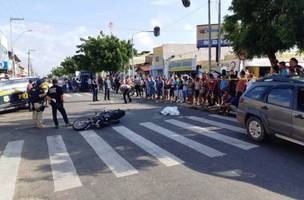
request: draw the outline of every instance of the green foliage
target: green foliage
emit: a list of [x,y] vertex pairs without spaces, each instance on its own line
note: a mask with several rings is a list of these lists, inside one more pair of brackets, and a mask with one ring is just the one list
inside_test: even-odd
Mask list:
[[75,71],[78,71],[79,69],[78,65],[76,61],[73,57],[68,57],[62,62],[61,63],[61,67],[65,68],[64,69],[65,75],[75,74]]
[[[88,37],[87,39],[82,38],[79,40],[83,43],[77,46],[77,54],[71,57],[68,57],[62,62],[60,67],[58,67],[52,71],[52,74],[56,76],[70,75],[75,73],[75,71],[86,70],[94,73],[97,72],[105,71],[113,73],[121,70],[124,66],[128,64],[130,59],[132,55],[132,45],[130,41],[121,40],[114,36],[103,36],[92,37]],[[134,56],[138,52],[134,49]]]
[[82,54],[77,57],[80,61],[81,68],[93,72],[107,71],[110,72],[116,72],[129,62],[132,54],[132,46],[130,41],[120,40],[114,36],[97,36],[96,38],[90,37],[87,39],[82,39],[82,44],[78,45],[78,50],[77,52]]
[[303,35],[304,31],[304,1],[302,0],[233,0],[230,8],[229,9],[233,14],[225,17],[224,24],[224,30],[226,34],[225,38],[232,42],[233,48],[236,54],[245,53],[248,58],[252,58],[255,56],[261,57],[262,56],[268,56],[272,64],[276,58],[275,53],[285,51],[297,46],[300,50],[304,50],[304,39]]
[[53,76],[60,77],[61,77],[67,74],[67,73],[64,68],[65,67],[60,66],[55,68],[51,71],[51,72]]

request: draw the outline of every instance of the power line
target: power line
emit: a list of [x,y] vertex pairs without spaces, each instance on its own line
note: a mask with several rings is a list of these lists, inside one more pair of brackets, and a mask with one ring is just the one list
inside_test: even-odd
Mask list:
[[205,4],[203,4],[199,6],[195,9],[183,16],[174,21],[174,22],[164,26],[166,27],[164,28],[162,29],[164,30],[168,29],[168,28],[173,26],[182,21],[188,17],[194,14],[206,6],[206,2]]

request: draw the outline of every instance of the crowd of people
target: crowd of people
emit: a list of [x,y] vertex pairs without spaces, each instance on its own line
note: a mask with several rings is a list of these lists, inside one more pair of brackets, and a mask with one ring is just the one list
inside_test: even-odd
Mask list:
[[[137,96],[145,96],[145,98],[150,99],[166,100],[171,102],[182,103],[187,103],[199,106],[219,106],[228,111],[230,110],[232,105],[236,107],[238,106],[238,102],[243,93],[250,88],[257,78],[253,73],[248,70],[244,70],[239,73],[232,71],[228,72],[224,70],[220,74],[204,73],[200,75],[190,76],[183,76],[175,75],[167,79],[161,75],[154,78],[152,76],[144,77],[135,76],[134,80],[131,81],[131,85],[134,89]],[[272,68],[268,75],[282,75],[284,76],[289,75],[294,76],[296,75],[304,77],[304,68],[298,64],[298,60],[294,58],[291,58],[288,67],[285,62],[277,62]]]

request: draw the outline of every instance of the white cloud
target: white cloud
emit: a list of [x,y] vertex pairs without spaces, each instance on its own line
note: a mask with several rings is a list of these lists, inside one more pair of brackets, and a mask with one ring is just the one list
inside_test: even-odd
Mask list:
[[150,23],[152,27],[156,26],[160,26],[161,28],[162,24],[162,21],[159,19],[155,18],[151,18]]
[[[34,23],[27,26],[23,25],[14,25],[14,36],[17,37],[23,31],[28,29],[32,29],[33,31],[22,36],[16,43],[14,47],[16,54],[22,59],[23,66],[27,66],[27,52],[30,48],[35,50],[32,54],[31,58],[32,58],[34,70],[40,75],[47,75],[53,67],[58,66],[63,59],[67,56],[71,56],[75,54],[76,49],[76,45],[80,43],[79,37],[86,37],[90,35],[89,30],[85,26],[81,26],[68,29],[70,30],[60,31],[56,26],[47,25],[39,23]],[[6,33],[7,37],[9,34],[9,26],[0,26],[0,30]]]
[[194,31],[195,29],[195,27],[190,24],[185,24],[184,26],[184,30],[187,31]]
[[141,33],[137,35],[134,41],[134,44],[137,46],[139,46],[144,49],[144,48],[149,49],[153,46],[154,46],[154,41],[153,43],[152,35],[149,33]]

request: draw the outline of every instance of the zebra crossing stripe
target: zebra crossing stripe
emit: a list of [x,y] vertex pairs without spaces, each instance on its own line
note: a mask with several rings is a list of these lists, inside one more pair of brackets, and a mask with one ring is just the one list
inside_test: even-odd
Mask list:
[[119,126],[117,127],[113,127],[113,129],[135,144],[156,158],[167,167],[172,166],[178,165],[183,163],[185,162],[176,157],[172,154],[161,148],[143,137],[139,135],[127,128],[123,126]]
[[238,123],[237,119],[230,117],[220,116],[222,115],[210,114],[212,115],[207,115],[213,118],[221,119],[229,121]]
[[6,147],[0,160],[0,186],[1,184],[0,191],[0,200],[12,200],[14,196],[15,187],[15,183],[17,178],[18,170],[21,159],[21,154],[24,142],[23,140],[19,140],[17,141],[9,142]]
[[259,146],[240,140],[235,138],[220,134],[216,132],[209,129],[209,127],[204,128],[204,127],[197,126],[177,120],[172,119],[170,120],[166,120],[166,122],[167,122],[181,128],[183,128],[208,137],[222,142],[236,147],[240,148],[244,150],[247,150],[258,147]]
[[147,122],[139,124],[164,136],[169,138],[184,145],[205,155],[212,158],[215,157],[224,156],[225,154],[217,150],[197,142],[193,140],[187,138],[181,135],[164,128],[155,124],[151,122]]
[[72,97],[72,95],[68,94],[64,94],[65,97]]
[[79,97],[84,95],[76,93],[75,92],[75,96],[79,96]]
[[62,138],[59,134],[54,136],[48,136],[47,139],[48,148],[52,172],[54,183],[54,190],[55,192],[69,189],[82,186],[78,175],[76,171],[72,161],[67,151],[66,147]]
[[246,130],[242,128],[239,128],[239,127],[227,124],[223,124],[225,123],[209,120],[201,117],[191,116],[190,116],[185,117],[191,120],[206,124],[207,124],[218,127],[229,130],[239,133],[241,133],[246,134]]
[[132,175],[137,173],[139,172],[135,169],[134,169],[132,165],[119,155],[110,145],[94,132],[95,131],[89,130],[91,131],[87,131],[79,132],[94,150],[99,157],[112,171],[117,178]]

